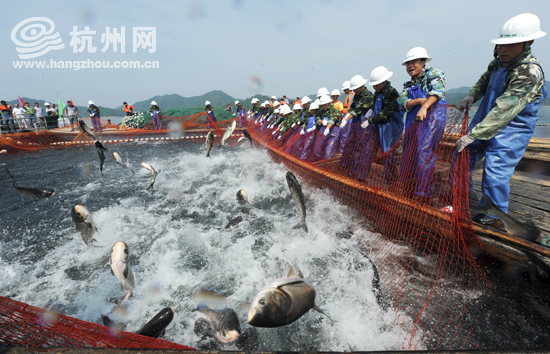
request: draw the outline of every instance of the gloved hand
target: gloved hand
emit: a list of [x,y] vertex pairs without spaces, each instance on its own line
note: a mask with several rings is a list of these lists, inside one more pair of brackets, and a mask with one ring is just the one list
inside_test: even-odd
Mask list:
[[300,134],[300,135],[304,135],[305,133],[305,129],[301,129]]
[[296,123],[293,123],[291,126],[291,128],[295,127],[296,125]]
[[325,126],[329,123],[328,122],[327,120],[323,120],[322,123],[323,126]]
[[361,128],[366,129],[369,125],[369,121],[368,119],[366,120],[361,124]]
[[366,114],[365,117],[367,119],[371,117],[373,112],[373,110],[371,109],[369,109]]
[[[91,118],[92,117],[95,116],[95,113],[90,113]],[[152,114],[151,113],[151,115],[152,115]]]
[[276,129],[273,133],[272,131],[272,135],[276,134],[277,132],[277,131]]
[[280,140],[282,137],[280,136],[276,139]]
[[330,130],[331,129],[326,128],[325,129],[323,134],[325,137],[329,134]]
[[311,128],[306,130],[307,133],[311,133],[309,132],[316,130],[316,127],[314,126]]
[[345,118],[343,119],[342,120],[339,126],[341,129],[344,128],[344,127],[347,123],[348,122]]
[[471,96],[466,96],[465,98],[461,100],[457,106],[457,109],[461,111],[462,112],[467,107],[471,107],[474,102],[474,98]]
[[467,146],[472,143],[475,139],[471,138],[469,135],[465,135],[459,139],[456,144],[456,151],[459,153]]

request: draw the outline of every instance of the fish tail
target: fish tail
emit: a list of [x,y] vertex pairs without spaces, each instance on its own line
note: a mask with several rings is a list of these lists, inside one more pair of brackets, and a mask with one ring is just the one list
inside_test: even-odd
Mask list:
[[209,151],[206,156],[207,157],[211,158],[210,157],[210,151]]
[[5,170],[8,175],[11,179],[14,186],[15,188],[16,186],[17,189],[18,185],[13,174],[12,175],[8,168],[9,167],[5,166]]
[[330,321],[334,323],[335,321],[334,319],[323,311],[316,305],[314,305],[313,308],[315,310],[326,316]]
[[307,233],[308,233],[308,229],[305,220],[302,220],[291,229],[297,229],[301,228],[302,229]]

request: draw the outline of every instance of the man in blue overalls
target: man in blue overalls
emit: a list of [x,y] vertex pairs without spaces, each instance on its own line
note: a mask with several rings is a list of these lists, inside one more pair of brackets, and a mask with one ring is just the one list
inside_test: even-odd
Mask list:
[[[490,62],[488,69],[459,104],[458,109],[464,109],[483,97],[479,108],[469,127],[469,133],[458,140],[456,145],[458,153],[468,146],[470,153],[470,171],[473,172],[476,162],[485,157],[482,181],[482,198],[479,205],[485,205],[485,196],[489,196],[502,211],[507,213],[510,193],[509,181],[517,165],[521,159],[534,132],[535,125],[538,119],[538,111],[541,103],[547,96],[543,71],[540,63],[531,53],[530,47],[535,40],[547,34],[541,31],[539,17],[526,13],[515,16],[504,24],[497,38],[491,41],[495,45],[495,59]],[[473,220],[483,224],[493,224],[497,219],[488,215],[480,214]],[[473,191],[473,184],[470,179],[470,190]]]

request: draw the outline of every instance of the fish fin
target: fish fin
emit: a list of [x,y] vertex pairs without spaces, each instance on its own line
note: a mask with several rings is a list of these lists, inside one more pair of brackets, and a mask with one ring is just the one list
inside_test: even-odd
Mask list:
[[313,309],[326,316],[332,323],[336,322],[333,318],[320,309],[316,304],[314,304]]
[[287,276],[287,278],[296,277],[300,277],[298,278],[304,279],[304,277],[298,266],[296,262],[293,262],[289,270],[289,272]]
[[125,303],[132,295],[132,292],[130,291],[128,291],[125,295],[117,299],[116,302],[117,305],[121,305]]
[[125,268],[123,274],[126,279],[128,276],[129,271],[129,267],[127,263],[126,262]]
[[154,182],[153,182],[145,189],[148,191],[152,189],[154,184]]
[[111,273],[114,277],[115,275],[113,269],[111,267],[110,271],[111,269]]
[[8,175],[11,179],[14,186],[16,189],[18,186],[18,185],[13,174],[12,175],[8,168],[9,167],[5,166],[5,170]]
[[[540,228],[535,225],[533,221],[521,222],[509,215],[505,213],[497,206],[495,204],[489,196],[485,194],[485,213],[498,218],[503,222],[507,233],[514,236],[531,241],[536,240],[539,236],[541,232]],[[506,229],[506,225],[505,220],[513,220],[519,226],[524,229],[520,231],[524,235],[517,235],[511,230]]]
[[301,228],[302,229],[307,233],[308,233],[308,230],[307,225],[305,221],[300,221],[299,223],[295,225],[292,229],[297,229]]
[[239,138],[237,142],[239,143],[240,142],[245,139],[247,138],[244,137],[240,137],[242,138]]
[[206,156],[207,157],[211,158],[210,157],[210,152],[208,152]]

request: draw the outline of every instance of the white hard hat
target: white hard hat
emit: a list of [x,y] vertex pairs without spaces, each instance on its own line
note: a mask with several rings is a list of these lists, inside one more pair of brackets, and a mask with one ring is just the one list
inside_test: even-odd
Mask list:
[[314,102],[315,103],[319,104],[320,101],[318,97]]
[[282,115],[286,115],[292,113],[292,111],[288,105],[283,105],[281,109],[281,111],[280,109]]
[[384,66],[381,66],[377,67],[371,72],[369,81],[369,85],[373,86],[381,83],[389,79],[393,74],[393,72],[389,71]]
[[[95,103],[91,100],[89,100],[88,103],[89,105],[93,105]],[[48,103],[48,105],[49,105],[49,104]]]
[[326,94],[327,96],[329,93],[329,91],[324,87],[323,87],[318,90],[317,95],[318,98],[321,97],[321,96]]
[[239,104],[239,101],[237,99],[235,102],[235,105]]
[[524,42],[540,38],[546,35],[546,33],[541,31],[539,18],[535,15],[530,13],[523,13],[525,14],[520,14],[508,20],[501,29],[496,39],[492,40],[491,43],[498,44],[508,44]]
[[274,107],[280,106],[278,105],[281,104],[277,101],[276,100],[273,104]]
[[265,107],[266,106],[265,102],[261,104],[261,107]]
[[275,100],[278,98],[276,96],[272,96],[271,99]]
[[301,99],[301,103],[304,104],[310,103],[311,101],[310,97],[306,96],[305,96]]
[[266,104],[266,105],[270,103],[267,99],[265,102],[264,100],[264,104]]
[[321,106],[325,104],[331,103],[332,101],[332,100],[329,95],[324,95],[320,97],[319,101],[319,105],[321,105]]
[[342,85],[342,90],[350,89],[350,81],[345,81]]
[[299,104],[294,104],[293,109],[294,110],[298,110],[296,109],[301,110],[302,108],[303,107]]
[[156,101],[152,101],[151,104],[152,105],[157,105]]
[[274,113],[279,113],[279,109],[278,108],[274,110]]
[[310,106],[310,110],[319,109],[319,104],[317,102],[313,102]]
[[251,103],[256,103],[260,101],[256,98],[252,98]]
[[359,88],[365,85],[365,84],[369,81],[365,79],[360,75],[355,75],[350,81],[350,90],[354,90]]
[[340,91],[338,89],[334,89],[330,94],[330,96],[332,96],[336,95],[340,96]]
[[[44,103],[45,106],[49,106],[51,104],[47,102]],[[93,103],[94,102],[90,101],[91,102]],[[88,103],[90,104],[92,103]]]
[[211,102],[207,100],[205,103],[205,106],[208,105],[212,104],[211,103]]
[[404,66],[406,66],[406,63],[413,60],[418,59],[426,59],[426,62],[428,62],[432,60],[432,59],[428,54],[425,48],[420,47],[417,47],[413,48],[407,52],[406,57],[402,64]]

